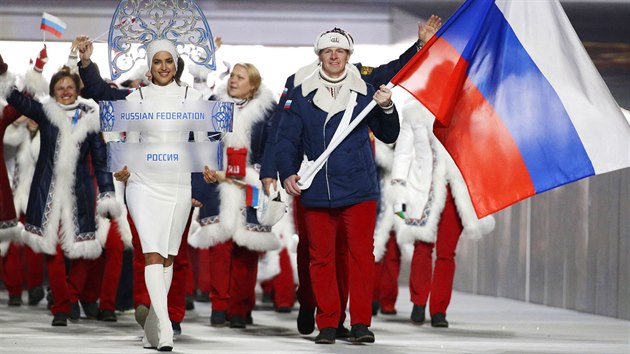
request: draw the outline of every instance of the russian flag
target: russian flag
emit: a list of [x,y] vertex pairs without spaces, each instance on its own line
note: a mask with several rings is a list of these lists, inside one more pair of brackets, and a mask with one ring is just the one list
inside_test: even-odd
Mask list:
[[66,23],[57,17],[45,12],[44,11],[42,18],[40,29],[48,32],[52,34],[58,38],[61,38],[66,28]]
[[260,193],[259,189],[255,186],[248,184],[245,186],[246,194],[246,206],[256,208],[258,208],[259,204]]
[[466,181],[473,204],[479,217],[490,214],[528,197],[582,178],[630,166],[630,127],[587,54],[558,1],[502,0],[470,0],[465,2],[424,47],[392,80],[420,100],[437,117],[434,132],[454,159]]

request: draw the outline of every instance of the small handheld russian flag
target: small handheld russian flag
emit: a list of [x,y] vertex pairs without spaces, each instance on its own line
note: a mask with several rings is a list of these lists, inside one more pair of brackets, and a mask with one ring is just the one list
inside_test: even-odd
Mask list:
[[44,12],[42,18],[40,29],[44,31],[48,32],[52,34],[58,38],[61,38],[67,26],[66,23],[59,18],[48,13]]
[[245,188],[246,190],[246,206],[252,207],[254,208],[258,208],[259,204],[259,196],[260,198],[259,190],[257,187],[249,184],[247,184]]

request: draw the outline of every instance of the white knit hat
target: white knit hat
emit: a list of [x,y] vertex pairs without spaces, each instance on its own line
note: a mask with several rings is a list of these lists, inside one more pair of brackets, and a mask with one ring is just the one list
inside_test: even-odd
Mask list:
[[332,47],[340,48],[348,50],[351,55],[354,49],[353,44],[353,39],[351,35],[345,31],[339,28],[334,28],[331,30],[323,32],[316,38],[314,46],[314,52],[318,55],[321,50]]
[[177,60],[179,56],[176,47],[174,43],[166,39],[157,39],[159,40],[154,40],[149,43],[146,47],[147,64],[149,68],[151,68],[154,55],[159,52],[164,51],[169,52],[172,56],[174,60],[176,68],[177,70]]

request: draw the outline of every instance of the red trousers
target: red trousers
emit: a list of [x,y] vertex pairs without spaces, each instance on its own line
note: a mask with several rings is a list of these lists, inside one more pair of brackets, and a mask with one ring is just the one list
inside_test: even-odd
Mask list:
[[124,246],[122,241],[117,222],[112,219],[103,254],[90,265],[89,276],[81,293],[80,299],[86,302],[95,302],[99,299],[99,308],[102,310],[109,310],[114,311],[116,308],[116,300],[122,268],[122,262]]
[[[351,325],[360,324],[371,325],[371,299],[373,292],[374,273],[373,238],[376,216],[376,201],[368,201],[341,208],[304,208],[304,212],[309,242],[311,282],[317,305],[316,322],[320,330],[329,327],[336,328],[340,322],[342,309],[338,281],[338,269],[346,261],[345,267],[349,288]],[[337,252],[340,247],[344,249],[347,259],[338,259]]]
[[301,308],[310,309],[315,309],[316,305],[311,284],[311,280],[309,268],[310,264],[309,244],[306,223],[304,216],[304,209],[301,204],[299,197],[293,197],[293,211],[296,229],[299,239],[297,247],[297,260],[298,288],[296,292],[297,298]]
[[400,273],[401,261],[401,253],[396,240],[396,235],[394,231],[390,231],[390,236],[386,244],[386,250],[384,256],[376,265],[376,273],[374,285],[374,295],[372,299],[379,302],[382,311],[391,311],[395,310],[395,306],[398,294],[398,278]]
[[[310,258],[308,232],[304,215],[304,208],[300,202],[299,197],[294,197],[294,218],[299,240],[297,248],[297,260],[298,288],[296,292],[297,299],[301,308],[310,309],[315,309],[317,305],[315,299],[312,288],[310,272]],[[336,257],[337,265],[337,278],[340,302],[340,325],[345,321],[348,298],[347,261],[345,238],[337,238],[338,244],[336,248],[337,253]]]
[[95,261],[79,258],[70,261],[70,270],[66,276],[66,263],[64,254],[59,244],[55,255],[45,255],[49,283],[51,290],[53,301],[51,309],[52,314],[63,313],[69,314],[70,310],[70,302],[78,302],[80,294],[85,285],[88,274],[89,265]]
[[272,278],[260,282],[260,286],[263,294],[273,294],[273,278]]
[[210,260],[208,270],[210,277],[210,297],[213,311],[227,311],[229,306],[230,298],[230,278],[232,263],[232,250],[235,246],[231,240],[218,244],[208,249],[208,256]]
[[[447,194],[446,203],[439,222],[436,243],[416,242],[413,255],[410,274],[410,283],[411,301],[417,305],[426,306],[430,294],[430,304],[429,313],[432,315],[436,313],[446,313],[451,298],[455,268],[455,252],[458,241],[463,228],[449,187]],[[434,246],[436,249],[435,267],[433,269],[433,262],[432,255]]]
[[[191,221],[192,211],[190,212],[184,232],[183,230],[182,241],[173,265],[173,280],[169,291],[167,300],[168,304],[169,317],[172,321],[180,323],[183,319],[185,314],[185,298],[189,274],[188,273],[190,265],[187,252],[188,248],[187,238]],[[150,300],[144,278],[145,258],[141,246],[138,233],[132,220],[128,213],[128,219],[132,235],[132,242],[134,247],[133,268],[134,290],[134,307],[141,305],[150,306]]]
[[189,286],[189,292],[191,289],[193,294],[195,290],[210,293],[211,275],[208,270],[211,266],[211,259],[209,255],[210,253],[209,249],[199,249],[189,246],[188,253],[189,251],[189,258],[191,266],[192,281]]
[[279,263],[280,271],[277,275],[270,279],[260,282],[263,293],[267,293],[272,294],[273,301],[275,308],[285,307],[292,308],[295,302],[295,288],[296,286],[293,277],[293,270],[289,254],[287,249],[283,248],[279,253]]
[[273,294],[274,304],[276,308],[285,307],[292,308],[295,302],[295,284],[293,276],[293,270],[288,250],[285,248],[281,250],[279,255],[280,259],[280,273],[275,276],[271,281],[273,290]]
[[31,248],[26,245],[19,244],[18,242],[11,242],[6,254],[1,261],[3,270],[2,275],[2,279],[10,296],[21,296],[23,288],[24,281],[26,281],[26,288],[29,290],[38,286],[42,286],[43,282],[43,271],[44,259],[43,255],[33,252]]
[[245,317],[253,310],[255,303],[255,290],[258,266],[259,252],[234,244],[232,251],[229,290],[229,294],[228,317],[237,316]]

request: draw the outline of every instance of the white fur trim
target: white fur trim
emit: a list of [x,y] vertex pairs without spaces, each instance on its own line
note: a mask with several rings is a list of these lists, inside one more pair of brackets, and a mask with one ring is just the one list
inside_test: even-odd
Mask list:
[[102,248],[101,243],[97,240],[87,240],[89,241],[74,242],[71,247],[63,247],[64,251],[67,257],[71,259],[83,258],[88,259],[95,259],[99,257],[102,253]]
[[102,248],[104,248],[108,238],[111,225],[111,224],[110,220],[104,217],[98,216],[97,215],[96,224],[97,230],[96,234],[96,238],[99,242]]
[[9,246],[10,248],[11,241],[1,241],[0,244],[0,257],[2,257],[6,256]]
[[121,241],[122,239],[125,249],[133,249],[132,238],[132,234],[130,228],[129,222],[128,222],[126,209],[124,208],[122,217],[116,218],[116,221],[118,226],[118,230],[121,236]]
[[392,166],[394,158],[394,151],[393,144],[386,144],[379,140],[375,138],[375,158],[377,165],[383,169],[387,174],[391,173]]
[[373,251],[375,259],[375,262],[379,262],[385,254],[387,241],[388,241],[394,224],[394,218],[396,217],[390,205],[387,204],[383,210],[379,214],[379,218],[376,225],[374,233],[374,249]]
[[15,77],[12,73],[8,72],[4,73],[6,74],[0,75],[0,98],[6,100],[6,99],[14,88],[15,84]]
[[26,126],[26,121],[16,125],[12,124],[5,130],[4,143],[17,147],[17,151],[15,157],[16,164],[19,166],[17,180],[17,185],[13,187],[13,196],[15,208],[17,214],[24,214],[26,210],[30,188],[36,161],[31,155],[31,146],[32,144],[30,134]]
[[201,227],[195,232],[189,236],[188,240],[188,244],[193,247],[203,249],[214,246],[227,241],[231,239],[231,234],[226,231],[223,226],[223,221],[218,223],[210,224]]
[[293,236],[296,232],[296,229],[293,216],[292,206],[293,204],[292,197],[288,195],[284,189],[280,188],[279,192],[280,192],[282,200],[284,201],[286,207],[286,211],[280,221],[273,225],[272,229],[276,234],[281,236],[284,246],[290,250],[291,250],[293,243]]
[[209,75],[214,72],[214,71],[202,65],[194,64],[195,63],[188,65],[187,66],[188,71],[194,78],[201,79],[205,81],[206,81],[208,76]]
[[97,213],[100,217],[105,218],[109,217],[118,218],[122,215],[122,208],[121,204],[115,197],[112,193],[102,193],[97,200]]
[[328,113],[328,118],[342,111],[346,110],[352,91],[362,95],[367,95],[367,85],[358,72],[358,71],[350,69],[355,66],[351,64],[346,64],[346,77],[336,98],[333,98],[325,87],[319,74],[312,75],[304,80],[301,85],[302,95],[305,97],[315,90],[316,92],[312,101],[319,108]]
[[25,91],[34,96],[41,95],[49,95],[49,84],[43,76],[42,73],[37,71],[33,69],[29,69],[24,76],[24,91]]
[[259,282],[272,279],[273,278],[280,273],[280,259],[278,250],[271,251],[265,252],[263,256],[259,257],[257,277],[257,281]]
[[20,235],[23,228],[22,224],[18,222],[16,225],[8,228],[0,229],[0,241],[11,241],[18,240],[20,239]]
[[7,126],[3,137],[3,143],[12,147],[17,147],[21,145],[25,140],[25,139],[30,138],[28,130],[26,128],[26,121],[18,124],[11,124]]
[[405,262],[411,262],[413,257],[414,249],[414,244],[408,243],[409,244],[399,245],[399,246],[401,253],[401,260]]
[[270,251],[282,248],[282,243],[275,233],[271,232],[258,232],[247,230],[242,227],[239,227],[234,234],[233,239],[236,244],[254,251]]
[[[261,84],[255,96],[246,105],[241,108],[235,108],[233,120],[233,131],[224,135],[223,141],[227,147],[238,148],[245,148],[250,149],[251,145],[251,131],[255,123],[264,120],[266,116],[266,112],[272,110],[276,106],[277,102],[276,98],[272,91],[264,85]],[[217,88],[216,93],[217,99],[221,101],[234,101],[227,93],[227,84],[223,83]],[[248,159],[251,152],[248,150]]]
[[433,243],[436,241],[437,233],[437,225],[423,226],[415,226],[404,224],[399,229],[397,233],[397,242],[402,245],[415,243],[416,241],[420,241],[429,243]]
[[118,181],[114,179],[113,182],[114,183],[115,197],[119,204],[121,208],[121,212],[119,216],[115,218],[121,238],[126,249],[133,249],[132,236],[129,223],[127,218],[128,214],[127,208],[125,204],[125,193],[126,183]]
[[410,194],[406,186],[404,186],[401,184],[397,184],[393,185],[389,184],[384,186],[383,190],[384,196],[385,201],[392,206],[398,204],[407,204]]
[[222,226],[228,235],[232,235],[236,232],[237,225],[241,225],[244,223],[244,219],[242,215],[241,209],[245,207],[245,201],[244,192],[240,187],[227,183],[221,183],[218,187],[221,202],[219,216]]
[[[50,255],[56,255],[56,249],[59,239],[56,235],[48,237],[49,236],[45,237],[34,234],[23,229],[21,233],[21,238],[23,242],[29,246],[34,252],[39,253],[44,253]],[[55,224],[58,226],[58,220]]]

